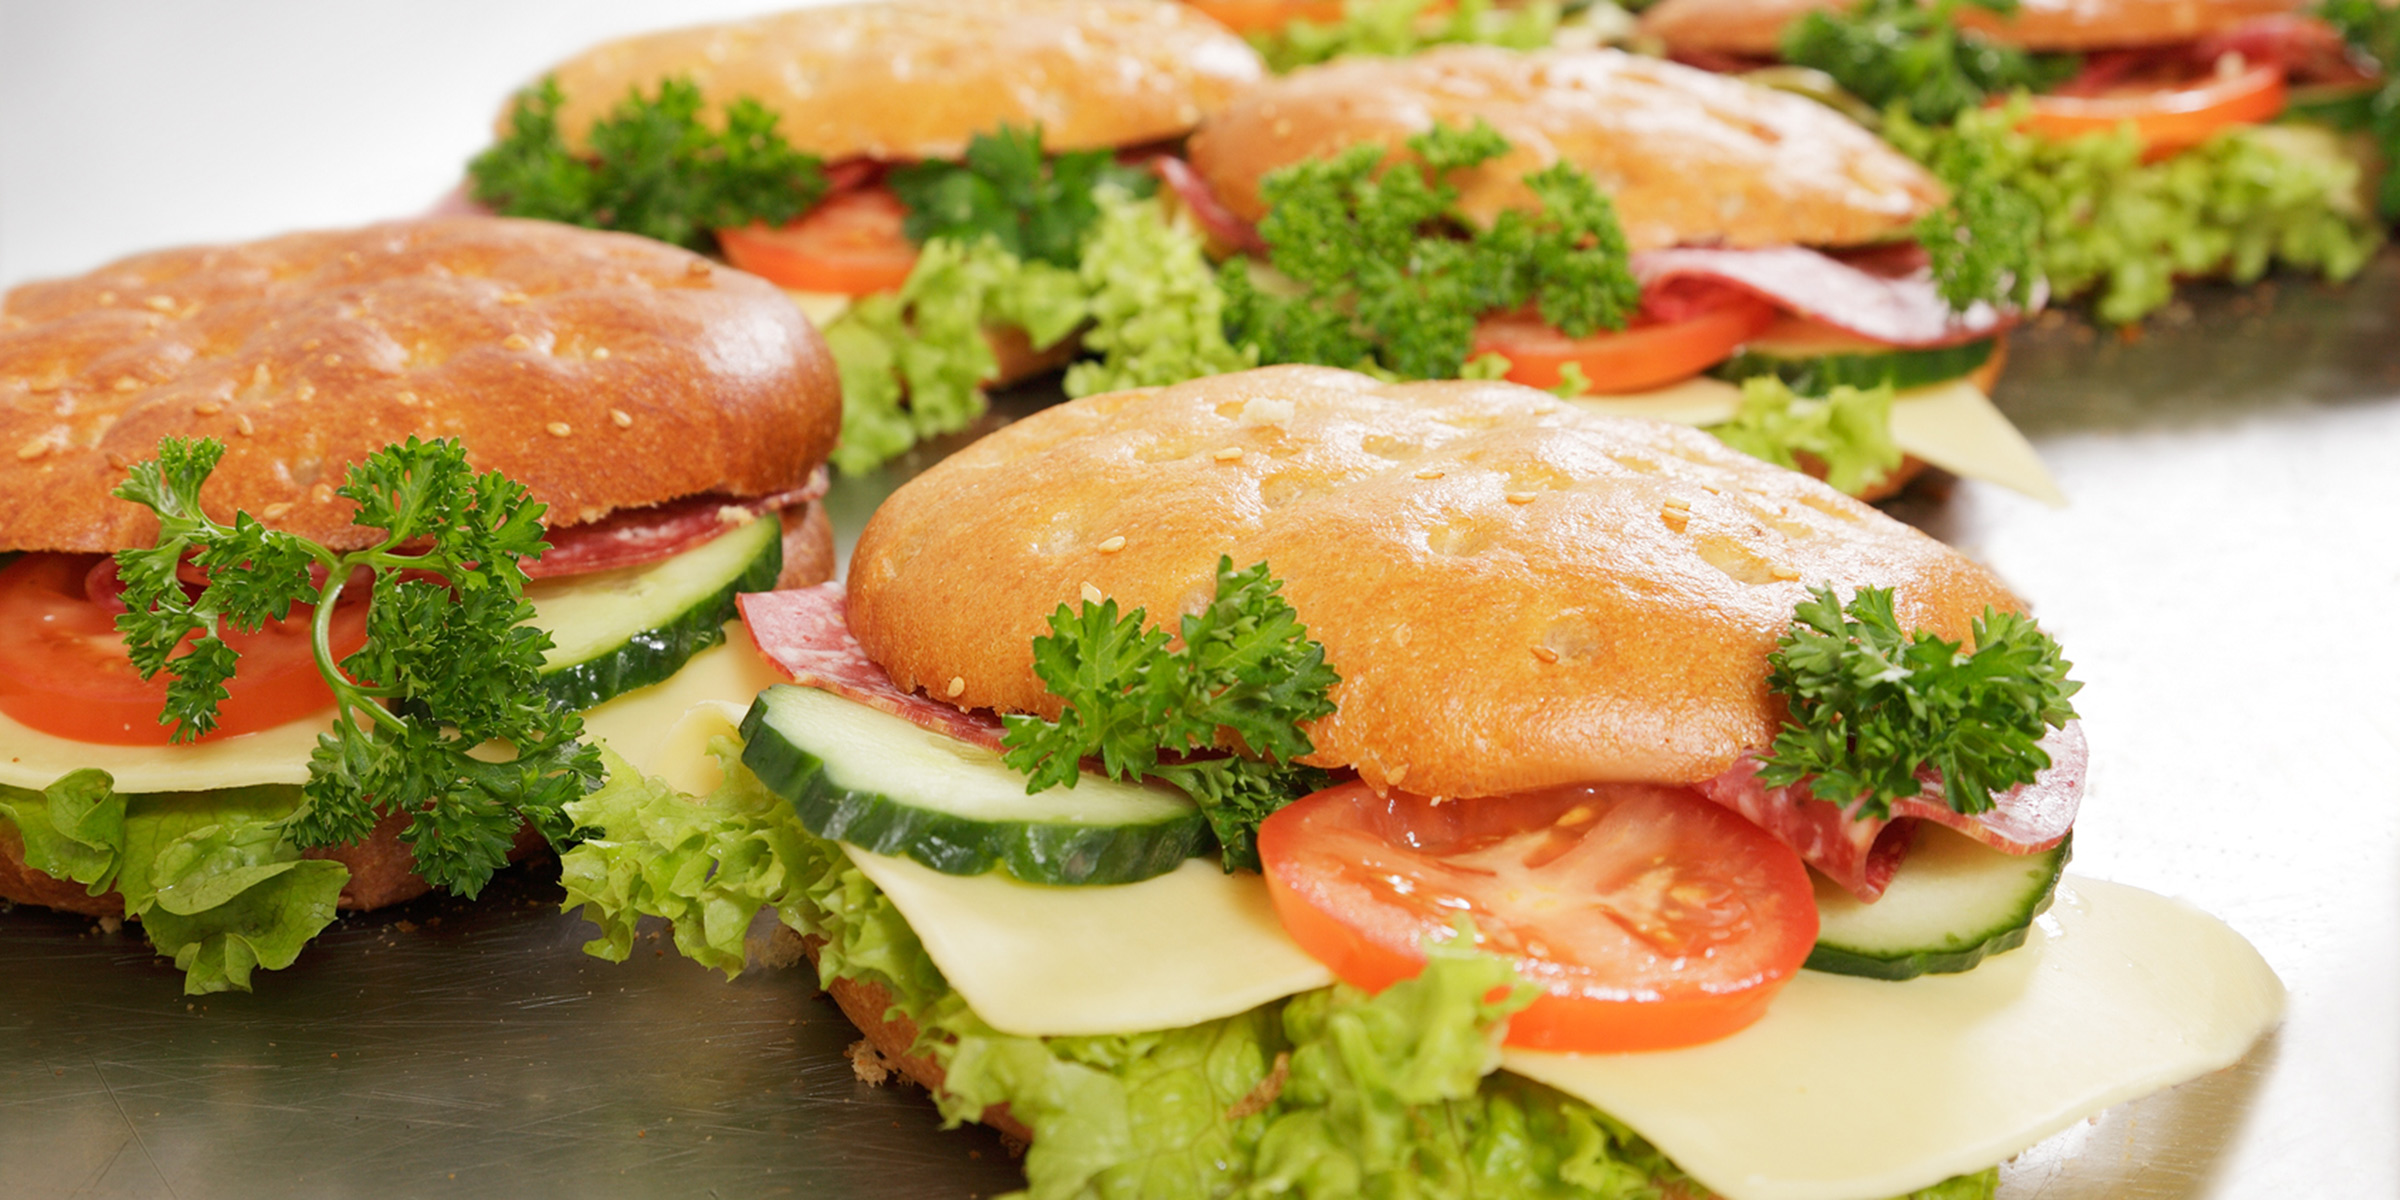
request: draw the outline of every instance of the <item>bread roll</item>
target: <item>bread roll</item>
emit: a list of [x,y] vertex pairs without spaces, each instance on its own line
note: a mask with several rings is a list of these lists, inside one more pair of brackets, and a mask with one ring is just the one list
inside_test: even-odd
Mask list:
[[800,487],[829,451],[839,428],[839,383],[824,343],[772,285],[659,242],[540,222],[454,216],[138,255],[78,277],[23,285],[0,299],[0,491],[0,550],[110,551],[150,541],[156,524],[148,510],[108,495],[164,436],[214,436],[228,448],[204,495],[220,516],[238,509],[338,549],[365,545],[374,534],[351,525],[352,505],[333,494],[347,464],[408,436],[463,438],[478,469],[498,469],[527,485],[562,527],[692,494],[767,495]]
[[[1958,23],[2007,43],[2038,51],[2073,51],[2166,44],[2198,38],[2257,16],[2297,11],[2296,0],[2021,0],[2016,13],[2008,18],[1968,3],[1954,10]],[[1789,24],[1808,12],[1850,7],[1841,0],[1663,0],[1643,13],[1641,30],[1678,52],[1702,52],[1763,58],[1778,56],[1780,37]]]
[[1054,609],[1096,591],[1168,628],[1209,601],[1217,557],[1268,563],[1342,680],[1333,695],[1340,711],[1313,727],[1317,764],[1354,767],[1372,784],[1443,796],[1477,796],[1560,783],[1612,780],[1687,782],[1709,778],[1770,741],[1783,715],[1766,687],[1767,655],[1810,585],[1894,587],[1902,622],[1960,639],[1987,604],[2014,611],[2020,604],[1991,574],[1936,541],[1808,478],[1736,453],[1696,430],[1592,414],[1538,391],[1498,382],[1381,383],[1345,371],[1284,366],[1088,398],[1037,413],[948,458],[896,492],[867,525],[850,568],[850,620],[864,648],[903,688],[924,688],[964,706],[1057,715],[1058,702],[1031,672],[1031,644]]
[[1257,55],[1244,41],[1190,8],[1154,0],[895,0],[803,9],[749,20],[648,34],[601,45],[552,69],[564,96],[559,127],[571,144],[580,145],[591,126],[635,89],[651,94],[669,76],[693,79],[713,112],[741,97],[756,99],[778,115],[780,132],[796,148],[831,161],[853,158],[892,159],[957,158],[972,135],[1005,124],[1042,127],[1046,147],[1058,151],[1116,147],[1177,137],[1265,72]]
[[1813,101],[1675,64],[1607,50],[1518,53],[1486,47],[1450,47],[1409,59],[1356,58],[1301,71],[1250,91],[1201,126],[1191,141],[1191,162],[1232,212],[1255,221],[1266,213],[1259,181],[1275,169],[1368,142],[1399,148],[1408,137],[1436,126],[1487,122],[1513,143],[1510,154],[1453,177],[1469,219],[1487,223],[1501,210],[1536,205],[1521,176],[1562,159],[1584,169],[1612,199],[1634,250],[1690,243],[1743,247],[1794,244],[1849,246],[1896,235],[1943,199],[1943,188],[1923,169],[1841,115]]

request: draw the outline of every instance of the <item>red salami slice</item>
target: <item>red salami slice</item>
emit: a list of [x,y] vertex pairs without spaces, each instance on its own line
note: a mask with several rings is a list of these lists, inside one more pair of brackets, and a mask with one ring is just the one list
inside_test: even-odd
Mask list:
[[1646,291],[1677,280],[1700,279],[1731,285],[1795,313],[1889,345],[1917,348],[1953,345],[1989,337],[2014,324],[2021,314],[1979,302],[1963,313],[1953,311],[1934,286],[1929,272],[1917,271],[1897,276],[1878,275],[1803,247],[1780,247],[1752,250],[1681,248],[1640,252],[1631,256],[1632,269]]
[[550,529],[545,536],[552,545],[540,558],[522,561],[528,577],[538,579],[582,574],[658,561],[698,546],[735,525],[822,497],[828,485],[826,469],[820,467],[802,488],[759,497],[692,496],[641,509],[619,511],[593,523]]
[[884,670],[869,660],[846,624],[846,592],[839,582],[811,587],[741,595],[738,602],[749,631],[762,652],[799,685],[822,689],[902,718],[927,729],[998,752],[1003,727],[997,716],[987,711],[966,711],[896,687]]
[[1207,183],[1187,162],[1175,156],[1163,154],[1150,160],[1149,166],[1176,195],[1213,242],[1243,253],[1265,254],[1266,246],[1253,225],[1237,216],[1219,200]]
[[1932,820],[2010,853],[2033,853],[2056,846],[2072,828],[2083,790],[2087,748],[2078,721],[2045,736],[2041,744],[2051,758],[2051,766],[2037,773],[2035,781],[1997,797],[1994,810],[1972,815],[1956,813],[1942,800],[1940,778],[1930,770],[1919,772],[1926,789],[1919,796],[1892,803],[1890,819],[1854,818],[1832,803],[1815,799],[1804,786],[1765,788],[1757,781],[1758,762],[1747,758],[1716,778],[1696,785],[1703,795],[1738,812],[1793,847],[1805,861],[1864,900],[1872,901],[1882,894],[1906,853],[1906,821]]

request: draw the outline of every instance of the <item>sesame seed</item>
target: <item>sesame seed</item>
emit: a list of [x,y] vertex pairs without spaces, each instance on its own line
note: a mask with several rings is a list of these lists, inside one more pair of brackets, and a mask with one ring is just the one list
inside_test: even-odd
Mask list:
[[550,422],[545,428],[553,437],[567,437],[572,433],[571,426],[565,422]]
[[119,298],[117,293],[113,291],[104,291],[99,294],[97,301],[100,305],[109,306],[116,304]]
[[1095,604],[1101,603],[1104,599],[1104,595],[1098,587],[1089,581],[1085,581],[1081,584],[1080,592],[1081,597],[1086,603]]
[[252,386],[256,388],[265,388],[271,384],[271,377],[269,369],[265,363],[261,362],[255,366],[252,376]]
[[530,350],[531,344],[530,340],[520,333],[512,333],[503,339],[502,344],[504,348],[516,351]]
[[399,404],[405,407],[416,407],[419,403],[419,396],[413,391],[403,390],[397,394],[396,398]]
[[267,520],[277,520],[289,514],[295,506],[292,502],[276,502],[265,507],[262,514]]
[[1781,565],[1776,565],[1770,568],[1770,576],[1777,581],[1790,581],[1798,579],[1800,575],[1799,571],[1792,567]]
[[1103,553],[1114,553],[1123,549],[1126,544],[1126,538],[1120,535],[1107,538],[1098,544],[1097,549]]
[[330,503],[334,497],[334,488],[329,483],[319,483],[311,490],[310,497],[314,503],[321,505]]
[[744,525],[755,519],[757,515],[745,506],[728,504],[719,506],[716,516],[720,524],[732,526]]
[[687,261],[686,274],[693,277],[707,277],[711,271],[711,265],[707,260],[695,257]]
[[1407,764],[1402,764],[1388,771],[1385,781],[1392,786],[1399,786],[1405,779],[1410,769]]
[[618,428],[629,428],[633,423],[632,415],[621,409],[611,409],[610,416],[612,421]]
[[317,391],[313,384],[304,382],[296,390],[295,394],[297,399],[304,401],[312,400]]
[[1557,651],[1547,646],[1537,645],[1531,648],[1532,655],[1544,663],[1556,663],[1560,657]]
[[965,689],[964,677],[954,676],[949,681],[945,690],[945,696],[955,698],[961,695]]
[[1217,462],[1231,462],[1240,460],[1245,453],[1240,447],[1227,447],[1215,451],[1212,457]]
[[1666,509],[1688,511],[1692,505],[1688,499],[1674,498],[1668,498],[1662,502],[1662,507]]
[[1535,498],[1535,493],[1522,491],[1506,493],[1506,501],[1513,505],[1523,505],[1530,504]]
[[255,430],[254,423],[248,413],[238,414],[236,423],[238,432],[246,436],[254,434]]
[[152,309],[162,313],[172,311],[176,305],[172,297],[161,295],[153,295],[145,299],[144,304]]
[[600,360],[605,360],[611,357],[611,353],[607,347],[596,347],[592,352],[591,357]]
[[140,387],[140,381],[130,376],[122,376],[114,381],[113,387],[116,392],[128,392],[136,390]]
[[21,445],[16,452],[16,456],[19,461],[32,461],[40,458],[47,454],[51,447],[47,438],[37,438]]
[[1394,628],[1393,635],[1395,643],[1402,647],[1408,646],[1412,640],[1413,632],[1410,625],[1404,622]]
[[338,354],[328,354],[322,358],[322,364],[329,367],[338,366],[342,361],[342,357]]
[[1437,480],[1445,477],[1446,473],[1442,468],[1428,468],[1415,472],[1414,478],[1421,480]]
[[195,405],[193,410],[196,415],[203,416],[214,416],[222,412],[222,405],[213,401],[205,401]]
[[528,302],[529,297],[521,292],[512,291],[501,294],[498,298],[498,303],[511,306],[522,305]]

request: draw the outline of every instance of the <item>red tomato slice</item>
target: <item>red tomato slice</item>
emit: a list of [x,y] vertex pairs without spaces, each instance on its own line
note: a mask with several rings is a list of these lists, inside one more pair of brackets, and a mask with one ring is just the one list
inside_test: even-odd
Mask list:
[[895,290],[905,282],[919,254],[902,232],[906,211],[896,195],[881,187],[835,194],[787,226],[772,229],[759,225],[716,231],[720,246],[731,264],[791,290],[857,295]]
[[1187,4],[1237,32],[1266,32],[1276,30],[1293,21],[1303,19],[1322,24],[1338,23],[1345,15],[1345,0],[1186,0]]
[[1759,1018],[1775,991],[1799,969],[1816,939],[1817,918],[1809,875],[1795,852],[1742,817],[1683,788],[1605,783],[1441,803],[1397,791],[1382,797],[1356,781],[1307,796],[1267,819],[1258,842],[1271,895],[1284,925],[1301,946],[1349,983],[1376,990],[1421,971],[1426,937],[1450,938],[1460,916],[1473,921],[1479,946],[1514,957],[1519,972],[1546,992],[1511,1021],[1508,1043],[1563,1051],[1614,1052],[1688,1045],[1727,1036]]
[[2284,110],[2289,92],[2281,67],[2264,63],[2229,75],[2216,75],[2187,85],[2164,87],[2130,85],[2094,95],[2042,95],[2031,98],[2031,114],[2022,127],[2033,133],[2056,139],[2113,131],[2128,121],[2153,157],[2192,146],[2223,129],[2266,121]]
[[[86,555],[28,554],[0,571],[0,659],[0,711],[29,727],[66,738],[106,744],[157,745],[170,743],[174,726],[159,723],[169,678],[163,673],[142,681],[114,626],[115,609],[86,597],[85,580],[96,560]],[[205,740],[264,729],[332,708],[333,696],[317,670],[310,644],[312,609],[297,605],[288,618],[248,635],[228,630],[224,639],[241,656],[236,676],[227,682],[228,697],[220,706],[221,724]],[[353,604],[336,608],[331,637],[335,655],[345,657],[365,641],[365,606]]]
[[1660,387],[1683,380],[1724,359],[1775,319],[1775,308],[1750,296],[1727,292],[1723,299],[1696,314],[1669,321],[1640,317],[1625,331],[1601,331],[1582,338],[1572,338],[1529,314],[1510,314],[1486,318],[1477,325],[1470,356],[1496,352],[1511,361],[1508,380],[1540,388],[1557,387],[1567,363],[1578,363],[1594,394],[1622,394]]

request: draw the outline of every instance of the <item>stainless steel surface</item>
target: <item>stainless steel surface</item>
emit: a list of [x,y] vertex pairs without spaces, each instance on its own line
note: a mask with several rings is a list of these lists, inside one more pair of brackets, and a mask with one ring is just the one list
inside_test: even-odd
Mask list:
[[[2070,324],[2023,335],[1999,399],[2037,441],[2075,504],[2057,511],[1972,483],[1898,511],[1995,566],[2031,599],[2076,660],[2095,757],[2075,869],[2192,899],[2255,940],[2292,990],[2286,1026],[2239,1067],[2069,1129],[2004,1170],[2009,1200],[2400,1197],[2400,640],[2400,255],[2343,291],[2286,281],[2270,300],[2203,289],[2188,321],[2161,320],[2135,343]],[[554,911],[555,885],[527,871],[472,905],[446,899],[343,921],[287,972],[260,974],[260,994],[189,1001],[133,935],[35,911],[0,913],[0,1196],[966,1196],[1014,1186],[1014,1167],[988,1133],[940,1133],[920,1096],[857,1084],[840,1052],[853,1036],[799,968],[724,981],[648,944],[622,967],[582,957],[583,927]],[[641,4],[56,5],[0,0],[0,284],[168,241],[389,216],[423,203],[478,139],[494,98],[528,71],[602,33],[675,19]],[[831,502],[848,535],[891,483],[845,482]]]

